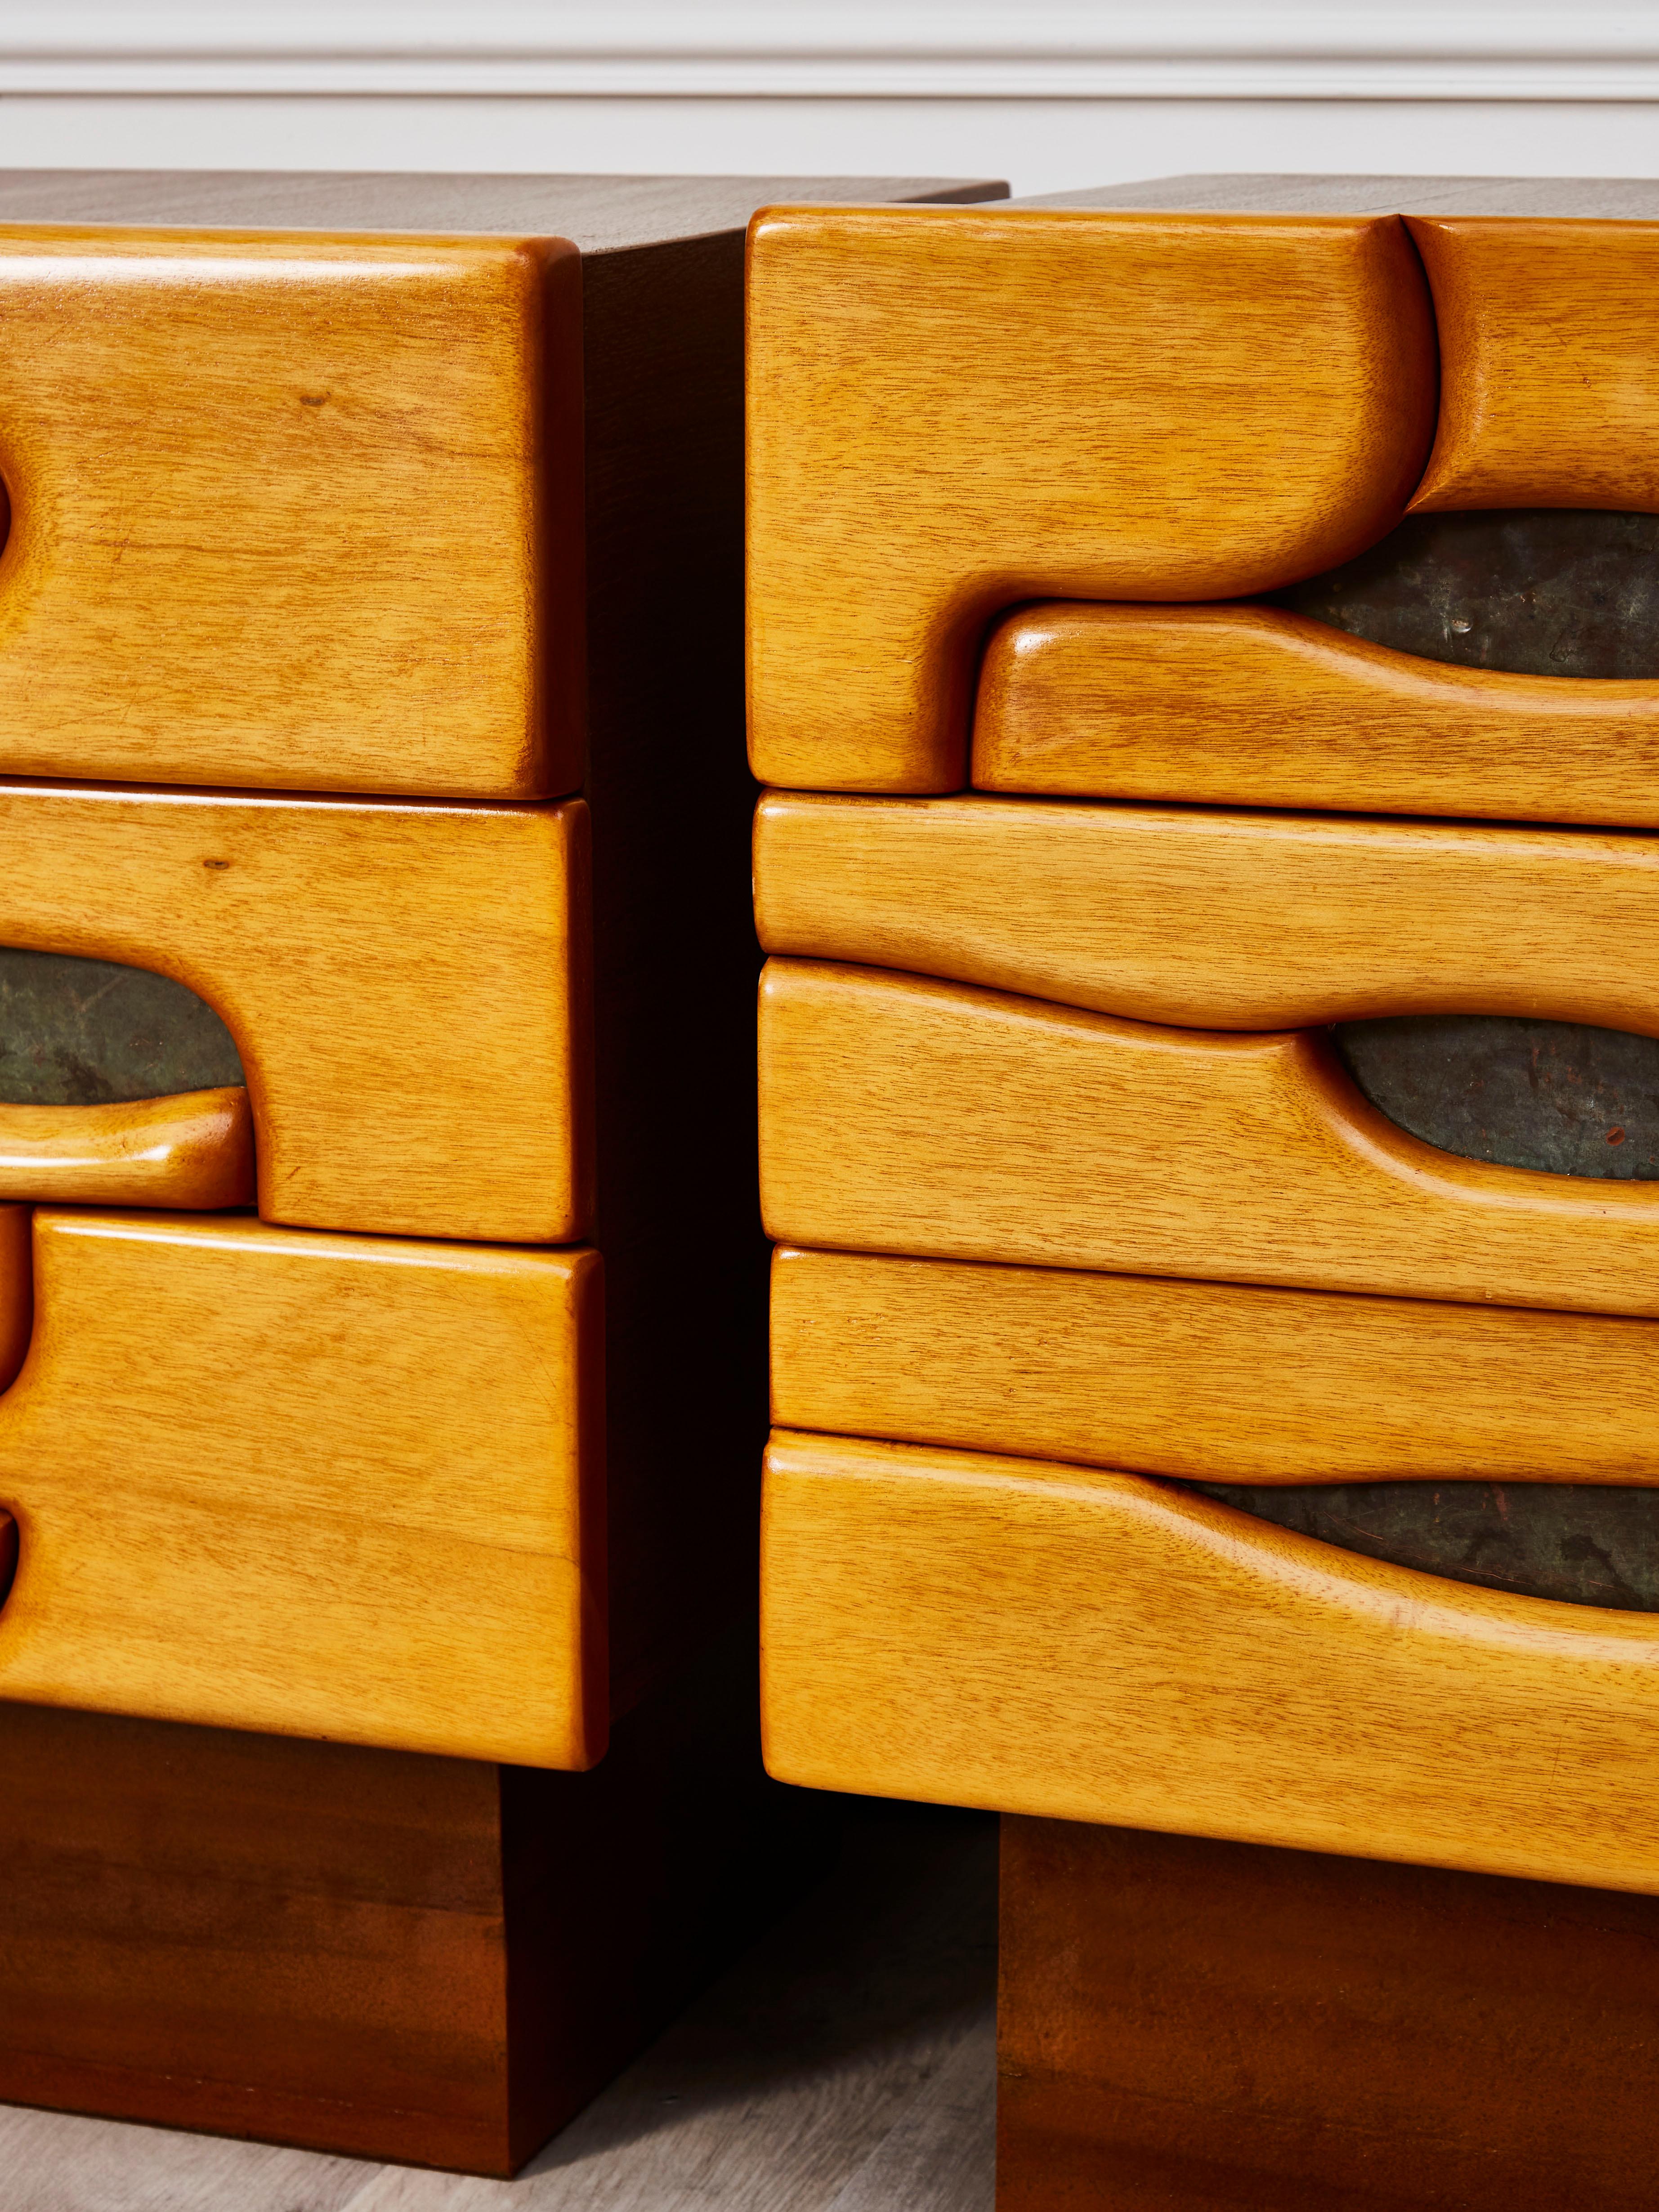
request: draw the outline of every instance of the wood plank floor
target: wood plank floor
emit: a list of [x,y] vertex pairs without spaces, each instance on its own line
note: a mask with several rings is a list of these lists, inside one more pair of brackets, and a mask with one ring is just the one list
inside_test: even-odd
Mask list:
[[992,2212],[994,2157],[996,1826],[989,1816],[848,1802],[838,1870],[700,1999],[663,2038],[510,2184],[466,2179],[18,2108],[0,2107],[0,2199],[4,2212]]

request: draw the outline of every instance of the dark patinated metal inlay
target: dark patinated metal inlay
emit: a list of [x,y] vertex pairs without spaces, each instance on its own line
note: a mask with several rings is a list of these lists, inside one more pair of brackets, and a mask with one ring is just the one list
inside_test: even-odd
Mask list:
[[1338,1047],[1360,1091],[1390,1120],[1443,1150],[1464,1157],[1565,1175],[1620,1179],[1659,1179],[1659,1039],[1567,1023],[1497,1017],[1414,1016],[1342,1024],[1334,1031]]
[[1636,1611],[1659,1611],[1659,1490],[1635,1487],[1452,1482],[1355,1484],[1303,1488],[1180,1484],[1262,1519],[1358,1553],[1465,1583],[1576,1604]]
[[[1343,567],[1273,595],[1275,603],[1403,653],[1467,666],[1578,679],[1659,678],[1659,515],[1530,509],[1413,516],[1375,547]],[[1340,1024],[1334,1039],[1360,1091],[1389,1119],[1448,1153],[1547,1172],[1601,1178],[1659,1179],[1659,1040],[1555,1021],[1452,1014]],[[1462,1582],[1581,1605],[1659,1612],[1659,1491],[1630,1487],[1437,1482],[1295,1487],[1188,1485],[1251,1514],[1357,1553]]]
[[15,949],[0,949],[0,1103],[50,1105],[110,1103],[240,1084],[244,1079],[236,1048],[218,1014],[184,986],[152,972],[109,963]]
[[1510,509],[1412,516],[1364,554],[1340,568],[1272,595],[1274,604],[1405,653],[1474,667],[1571,678],[1659,678],[1659,515],[1555,509]]

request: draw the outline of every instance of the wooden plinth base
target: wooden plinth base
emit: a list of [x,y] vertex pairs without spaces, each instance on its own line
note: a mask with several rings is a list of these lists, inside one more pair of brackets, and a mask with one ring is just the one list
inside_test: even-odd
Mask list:
[[1653,2207],[1659,2191],[1659,1899],[1048,1820],[1007,1817],[1002,1822],[998,2212],[1586,2212]]
[[492,2174],[510,2173],[628,2061],[717,1966],[811,1876],[815,1841],[799,1826],[799,1796],[764,1782],[754,1740],[751,1627],[736,1650],[705,1663],[617,1723],[608,1758],[589,1774],[570,1775],[0,1704],[0,2099]]

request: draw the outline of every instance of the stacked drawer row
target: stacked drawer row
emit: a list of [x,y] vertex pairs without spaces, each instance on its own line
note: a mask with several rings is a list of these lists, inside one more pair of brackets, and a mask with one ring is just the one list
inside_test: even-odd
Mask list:
[[1650,224],[1025,211],[830,214],[780,210],[750,243],[750,727],[764,798],[757,821],[763,1204],[775,1253],[763,1660],[769,1763],[798,1783],[1613,1887],[1659,1889],[1659,1832],[1644,1776],[1659,1736],[1659,1631],[1638,1614],[1574,1611],[1352,1556],[1170,1484],[1468,1480],[1652,1484],[1659,1190],[1459,1158],[1409,1134],[1361,1095],[1327,1030],[1336,1022],[1437,1013],[1547,1018],[1658,1036],[1659,860],[1659,686],[1455,667],[1352,637],[1264,598],[1376,545],[1406,514],[1501,507],[1654,508],[1659,373],[1639,305],[1659,261]]
[[[506,2173],[613,2074],[812,1863],[755,1755],[752,1607],[763,1289],[744,1045],[755,962],[741,864],[751,790],[732,741],[741,712],[741,231],[762,191],[716,179],[0,176],[0,210],[58,219],[0,232],[0,460],[10,508],[0,581],[0,993],[32,958],[84,973],[89,1009],[136,969],[222,1031],[213,1087],[177,1097],[0,1104],[0,2096]],[[15,1000],[4,1003],[7,1066],[28,1056]],[[875,196],[996,188],[871,179]]]
[[6,1188],[15,1198],[106,1200],[161,1212],[38,1212],[32,1269],[13,1269],[12,1308],[38,1307],[33,1359],[6,1404],[0,1491],[20,1525],[20,1559],[0,1638],[0,1692],[8,1698],[559,1767],[589,1766],[606,1743],[601,1261],[594,1248],[589,834],[583,771],[580,255],[560,243],[42,229],[5,238],[8,539],[0,848],[5,942],[159,969],[216,1008],[240,1049],[258,1164],[257,1218],[177,1212],[254,1200],[243,1134],[210,1133],[207,1158],[238,1148],[229,1178],[190,1181],[178,1146],[131,1135],[94,1174],[99,1109],[43,1109],[9,1149]]

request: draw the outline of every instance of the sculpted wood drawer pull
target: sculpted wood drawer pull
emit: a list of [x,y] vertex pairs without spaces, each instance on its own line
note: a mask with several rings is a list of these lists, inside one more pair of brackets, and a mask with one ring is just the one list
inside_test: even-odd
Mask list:
[[0,1199],[208,1210],[252,1204],[254,1194],[253,1127],[246,1088],[228,1086],[139,1101],[75,1106],[45,1106],[0,1103]]
[[1002,621],[987,650],[975,708],[971,775],[975,788],[1006,793],[1486,817],[1645,827],[1658,823],[1659,683],[1649,678],[1529,674],[1418,657],[1276,606],[1231,605],[1167,607],[1066,602],[1021,609]]

